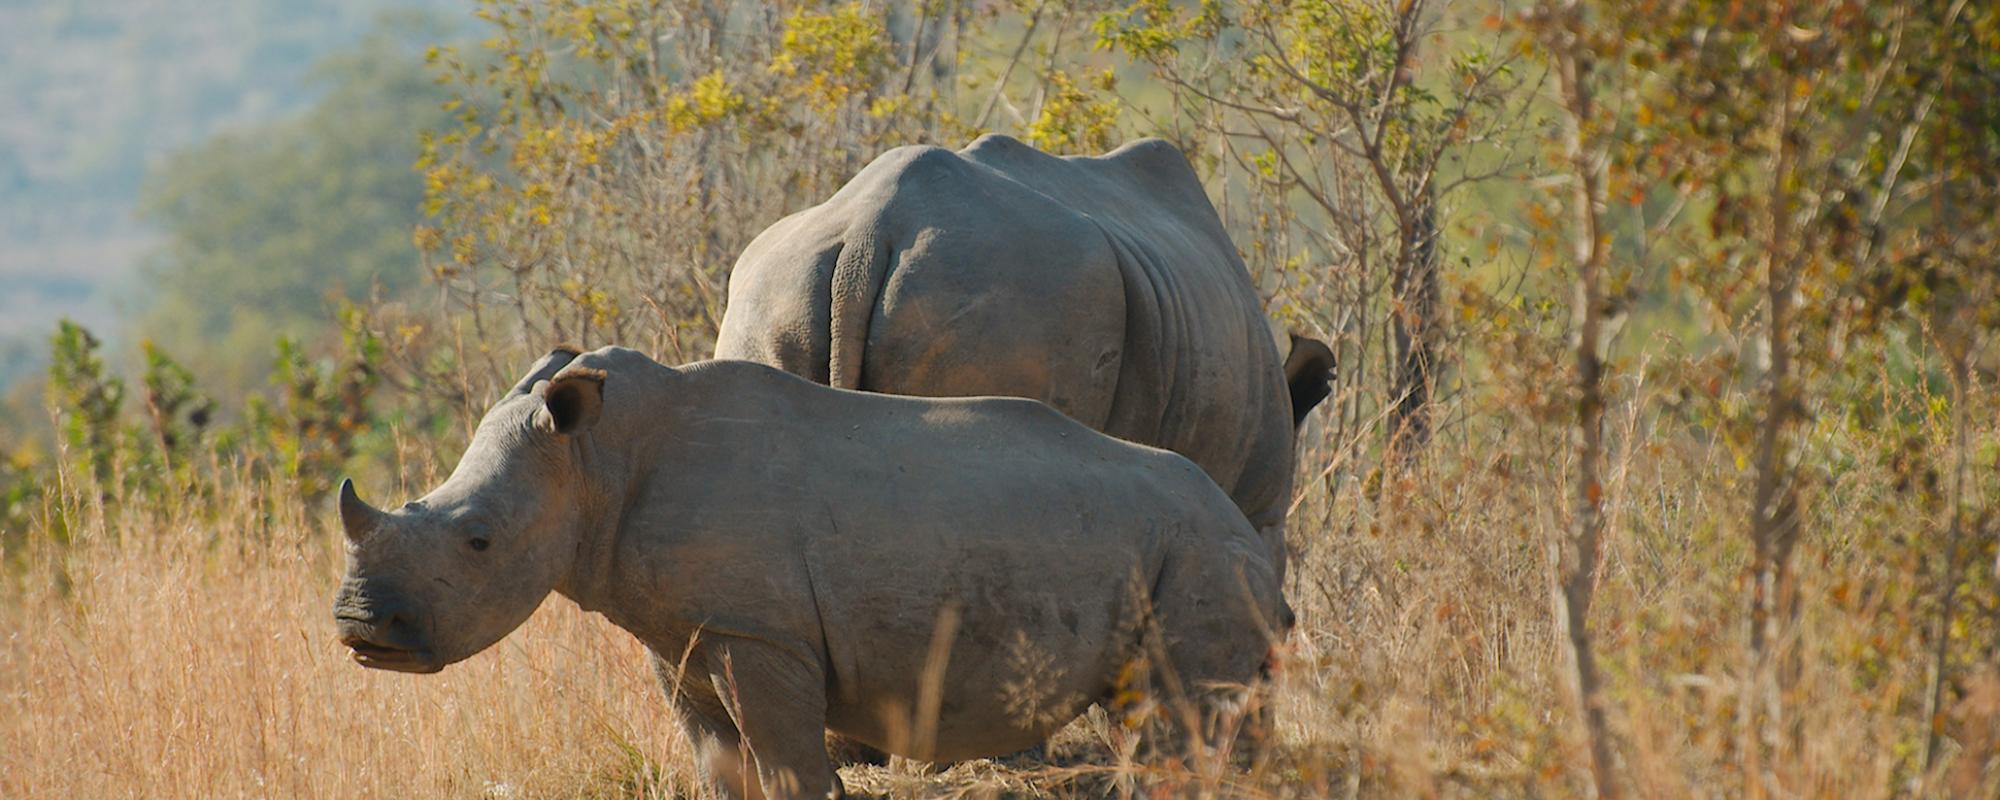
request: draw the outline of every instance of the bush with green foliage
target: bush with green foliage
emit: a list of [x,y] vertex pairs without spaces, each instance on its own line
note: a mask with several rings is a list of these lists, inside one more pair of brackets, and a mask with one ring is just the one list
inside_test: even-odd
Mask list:
[[157,342],[204,342],[191,363],[232,394],[262,384],[271,366],[264,351],[275,337],[308,338],[328,329],[336,306],[377,296],[396,298],[423,283],[410,231],[423,217],[424,179],[411,169],[421,153],[420,135],[445,124],[447,93],[424,70],[423,53],[447,28],[419,20],[376,30],[354,48],[320,63],[313,76],[325,93],[313,107],[297,118],[228,133],[172,157],[145,185],[145,217],[167,234],[149,266],[147,309],[137,328]]

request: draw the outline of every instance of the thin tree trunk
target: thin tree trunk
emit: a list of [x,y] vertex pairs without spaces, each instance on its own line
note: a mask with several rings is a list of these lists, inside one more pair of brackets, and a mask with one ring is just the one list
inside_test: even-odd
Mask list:
[[1934,633],[1930,683],[1927,701],[1927,731],[1922,778],[1927,786],[1935,774],[1943,732],[1942,719],[1946,688],[1949,683],[1949,648],[1951,624],[1956,612],[1957,589],[1963,569],[1961,553],[1964,527],[1964,497],[1967,457],[1965,409],[1969,376],[1969,355],[1957,355],[1951,365],[1953,446],[1953,482],[1950,500],[1950,519],[1946,541],[1945,566],[1938,591],[1941,596],[1940,609]]
[[1390,421],[1398,452],[1407,456],[1423,448],[1431,434],[1430,403],[1437,364],[1435,347],[1439,325],[1439,287],[1435,199],[1428,188],[1412,211],[1410,224],[1402,231],[1398,259],[1391,287],[1393,305],[1391,319],[1396,362],[1393,384],[1394,405]]
[[1578,428],[1577,465],[1572,502],[1572,525],[1565,560],[1569,568],[1553,598],[1557,623],[1565,635],[1573,689],[1588,739],[1592,780],[1598,797],[1617,798],[1622,794],[1613,769],[1613,754],[1600,672],[1594,653],[1589,616],[1605,534],[1602,487],[1605,335],[1603,320],[1606,308],[1603,272],[1607,258],[1607,234],[1600,216],[1605,206],[1602,164],[1586,147],[1584,129],[1596,116],[1586,63],[1579,63],[1575,42],[1566,42],[1556,61],[1569,114],[1566,149],[1574,180],[1574,193],[1571,199],[1576,286],[1571,308],[1577,331],[1575,350],[1576,421]]
[[1793,166],[1793,146],[1790,142],[1791,113],[1789,100],[1779,104],[1778,137],[1780,141],[1773,166],[1769,240],[1766,245],[1768,322],[1765,343],[1771,364],[1764,378],[1764,417],[1758,434],[1751,525],[1753,556],[1749,641],[1750,691],[1744,695],[1745,735],[1751,738],[1747,754],[1747,796],[1758,797],[1778,779],[1772,765],[1781,742],[1786,682],[1779,674],[1777,653],[1799,608],[1786,598],[1795,593],[1790,558],[1801,531],[1796,485],[1790,469],[1787,436],[1801,405],[1792,372],[1793,301],[1796,293],[1797,269],[1791,255],[1790,194],[1784,189]]
[[1033,38],[1047,4],[1047,0],[1042,0],[1031,13],[1023,34],[1005,67],[996,82],[985,104],[973,123],[973,128],[982,131],[992,113],[1002,98],[1007,83]]

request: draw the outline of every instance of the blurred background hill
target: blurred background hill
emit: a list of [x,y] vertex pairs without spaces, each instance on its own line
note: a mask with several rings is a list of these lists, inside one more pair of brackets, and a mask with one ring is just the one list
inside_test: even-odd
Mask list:
[[[297,276],[324,269],[335,279],[363,285],[383,261],[390,219],[404,247],[422,187],[409,168],[421,124],[438,113],[421,65],[421,46],[448,38],[447,22],[463,19],[463,4],[438,0],[219,0],[195,4],[146,0],[0,2],[0,393],[39,372],[56,319],[71,316],[112,341],[125,342],[156,320],[195,326],[205,336],[227,336],[236,326],[213,308],[189,319],[171,310],[185,291],[225,294],[259,331],[261,351],[288,316],[319,309],[321,288],[298,285]],[[191,268],[227,248],[230,281]],[[306,232],[309,214],[335,229],[309,231],[316,241],[287,241],[285,231]],[[292,275],[259,274],[259,268],[284,261],[299,265]],[[335,242],[359,245],[337,256],[314,245]],[[198,218],[201,222],[175,238],[160,231]],[[221,241],[238,235],[258,238],[255,243]],[[344,203],[344,213],[318,215]],[[269,180],[240,180],[252,172]]]

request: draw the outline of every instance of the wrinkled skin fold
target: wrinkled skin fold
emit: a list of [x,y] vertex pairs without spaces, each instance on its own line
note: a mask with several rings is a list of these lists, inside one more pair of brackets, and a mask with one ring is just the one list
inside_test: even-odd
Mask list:
[[[1291,616],[1259,536],[1227,496],[1183,456],[1102,436],[1034,401],[1000,398],[926,400],[830,389],[755,363],[715,361],[668,369],[631,350],[609,348],[581,355],[561,350],[542,360],[485,415],[457,468],[439,488],[394,512],[374,509],[343,485],[340,512],[348,538],[348,570],[333,604],[338,635],[364,666],[428,673],[475,654],[514,630],[554,590],[637,636],[649,648],[713,789],[724,797],[829,797],[842,791],[821,739],[828,730],[912,759],[947,760],[1006,754],[1040,742],[1094,701],[1107,700],[1136,658],[1173,677],[1195,708],[1215,708],[1255,682]],[[1028,665],[1042,665],[1031,687],[1021,687]]]

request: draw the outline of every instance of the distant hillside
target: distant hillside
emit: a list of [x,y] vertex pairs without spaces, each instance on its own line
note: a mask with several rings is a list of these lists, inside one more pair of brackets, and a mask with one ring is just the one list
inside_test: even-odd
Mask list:
[[199,4],[146,0],[0,0],[0,388],[33,367],[29,358],[42,348],[19,343],[44,337],[58,316],[73,316],[114,337],[119,333],[113,298],[150,244],[152,234],[134,218],[141,180],[164,154],[199,143],[230,128],[271,120],[306,108],[323,88],[306,79],[314,63],[356,41],[385,12],[417,8],[453,18],[470,16],[466,0],[214,0]]

